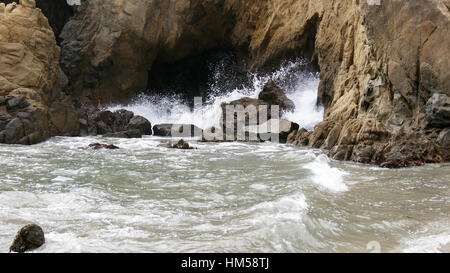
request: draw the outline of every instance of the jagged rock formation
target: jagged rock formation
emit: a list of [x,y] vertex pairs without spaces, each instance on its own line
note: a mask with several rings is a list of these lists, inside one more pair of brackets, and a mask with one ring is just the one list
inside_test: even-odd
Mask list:
[[[380,6],[370,6],[358,1],[345,1],[323,14],[320,26],[325,25],[335,28],[336,36],[319,28],[316,42],[322,79],[319,97],[327,108],[324,121],[316,127],[309,140],[309,145],[330,150],[330,155],[336,159],[378,164],[388,167],[404,167],[423,164],[425,162],[437,162],[448,161],[448,150],[438,138],[442,128],[450,126],[450,120],[445,117],[450,109],[450,105],[445,102],[450,93],[448,83],[450,79],[448,58],[450,41],[449,29],[449,1],[392,1],[384,0]],[[322,20],[334,17],[332,25]],[[320,39],[323,34],[328,35],[329,44],[325,38]],[[334,11],[338,16],[332,17]]]
[[[231,50],[239,59],[248,60],[247,67],[254,69],[275,63],[293,55],[304,56],[314,59],[314,38],[319,17],[317,12],[304,12],[310,4],[306,1],[283,1],[193,0],[159,1],[121,0],[103,1],[84,1],[77,14],[67,24],[62,34],[63,41],[62,46],[62,67],[73,81],[73,87],[77,95],[90,96],[93,101],[107,102],[128,99],[147,86],[148,72],[155,63],[169,65],[216,50]],[[319,6],[311,1],[313,6]]]
[[79,135],[79,129],[77,113],[72,106],[71,101],[62,91],[67,84],[67,78],[59,67],[60,49],[56,44],[54,35],[45,16],[36,7],[35,0],[21,0],[19,4],[13,3],[6,5],[0,2],[0,143],[19,144],[32,144],[40,142],[54,135]]
[[[313,133],[303,132],[291,133],[289,140],[294,143],[330,150],[330,155],[337,159],[379,164],[391,167],[416,165],[425,162],[449,161],[448,143],[450,123],[448,117],[450,91],[448,85],[450,76],[448,60],[449,36],[449,0],[398,1],[394,0],[382,0],[380,5],[374,5],[375,1],[357,0],[334,1],[300,0],[250,1],[230,0],[185,0],[163,1],[139,0],[86,0],[65,27],[61,35],[63,39],[61,65],[70,80],[71,94],[78,98],[88,98],[96,103],[127,100],[148,85],[149,72],[157,62],[163,68],[215,50],[231,50],[249,70],[269,68],[283,60],[296,56],[308,58],[316,69],[320,69],[321,78],[318,101],[326,107],[325,120],[315,128]],[[8,80],[2,90],[17,89],[17,82]],[[14,6],[0,7],[0,13],[13,13]],[[10,106],[21,105],[21,101],[8,101]],[[3,116],[0,123],[5,123]]]
[[[55,35],[57,39],[68,19],[74,15],[74,11],[72,7],[64,0],[37,0],[33,1],[24,1],[25,5],[27,3],[36,2],[36,6],[41,9],[44,14],[48,19],[50,25],[54,31]],[[20,0],[0,0],[0,4],[1,3],[9,4],[14,2],[18,3]]]

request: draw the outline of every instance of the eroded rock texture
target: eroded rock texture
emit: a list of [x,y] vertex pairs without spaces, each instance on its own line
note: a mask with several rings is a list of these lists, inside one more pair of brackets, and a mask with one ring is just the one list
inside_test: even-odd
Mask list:
[[279,0],[269,1],[207,0],[145,1],[131,0],[93,1],[84,2],[81,12],[68,25],[63,33],[63,68],[74,80],[74,88],[80,93],[88,94],[100,100],[114,100],[130,96],[145,87],[149,70],[155,61],[169,64],[214,48],[229,49],[246,58],[248,69],[258,69],[294,56],[308,58],[320,68],[321,76],[318,99],[326,108],[325,119],[307,139],[304,131],[292,142],[329,149],[331,156],[337,159],[396,166],[407,166],[430,162],[449,161],[448,152],[439,139],[442,128],[448,128],[449,64],[449,0],[401,1],[383,0],[380,5],[370,5],[364,0],[327,1],[307,0]]
[[[50,26],[52,27],[57,38],[61,32],[64,26],[70,17],[73,16],[74,12],[73,8],[68,4],[66,0],[36,0],[34,1],[23,1],[26,2],[36,2],[36,6],[41,9],[45,16],[48,18]],[[0,4],[1,3],[9,4],[14,2],[18,3],[20,0],[0,0]]]
[[[181,62],[185,64],[195,57],[204,58],[211,51],[230,50],[241,60],[248,60],[247,67],[254,69],[297,55],[313,58],[315,35],[320,14],[312,10],[308,11],[309,1],[284,1],[192,0],[161,1],[145,0],[119,0],[105,1],[93,0],[84,2],[77,15],[70,20],[62,34],[63,41],[62,46],[63,51],[62,62],[63,68],[73,80],[73,86],[77,94],[88,95],[94,100],[107,102],[129,98],[139,91],[145,89],[148,83],[148,72],[156,64],[163,68]],[[311,1],[314,7],[319,5]]]
[[[449,90],[449,0],[416,0],[412,1],[382,0],[380,5],[369,5],[366,0],[323,1],[307,0],[244,1],[238,0],[179,0],[167,1],[145,0],[86,0],[62,31],[62,67],[69,78],[73,97],[86,97],[91,101],[105,103],[129,99],[155,79],[149,72],[156,67],[168,69],[201,58],[211,51],[232,51],[248,70],[269,68],[283,60],[295,57],[304,57],[320,70],[321,78],[318,99],[326,107],[325,120],[316,127],[313,133],[299,132],[289,134],[291,142],[330,150],[330,155],[337,159],[379,164],[391,167],[416,165],[426,162],[448,161],[448,138]],[[31,87],[20,83],[20,79],[4,81],[2,73],[3,90],[15,90],[19,87]],[[16,45],[9,45],[2,50],[12,52],[10,60],[23,58]],[[0,7],[0,14],[14,14],[14,11],[32,8]],[[47,74],[57,75],[57,68],[42,71],[43,79],[50,79]],[[19,28],[31,18],[10,22]],[[12,34],[6,26],[2,20],[0,33]],[[19,101],[8,102],[13,109],[23,104]],[[18,44],[27,46],[28,41],[21,40]],[[0,124],[7,123],[4,117],[0,117]],[[10,63],[9,59],[1,61],[2,65]],[[16,120],[14,124],[20,129],[20,123]],[[49,89],[41,86],[37,90]],[[8,138],[15,138],[13,133]]]
[[[324,13],[320,26],[332,26],[336,34],[332,35],[329,31],[319,29],[316,46],[322,71],[321,75],[322,79],[319,97],[326,106],[325,121],[317,126],[309,141],[310,146],[330,149],[330,155],[337,159],[379,164],[390,167],[403,167],[419,165],[425,162],[440,162],[449,160],[446,149],[437,139],[441,128],[449,126],[449,120],[445,118],[450,105],[444,101],[450,93],[448,83],[450,79],[448,58],[449,38],[449,18],[448,1],[386,1],[379,6],[369,6],[357,1],[343,1]],[[326,24],[326,18],[332,18],[332,12],[336,12],[338,16],[333,24]]]
[[77,113],[71,105],[70,99],[61,92],[67,83],[67,78],[59,67],[60,49],[56,44],[55,37],[46,17],[42,14],[41,10],[36,8],[35,0],[21,0],[19,4],[13,3],[6,5],[0,2],[0,143],[17,144],[32,144],[40,142],[54,135],[79,135],[79,129]]

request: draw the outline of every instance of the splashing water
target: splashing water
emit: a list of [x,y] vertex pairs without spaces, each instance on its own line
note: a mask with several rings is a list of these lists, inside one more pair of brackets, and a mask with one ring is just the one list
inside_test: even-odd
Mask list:
[[[450,165],[430,165],[406,169],[392,170],[348,162],[338,162],[327,159],[321,150],[270,143],[206,143],[189,140],[196,150],[167,149],[158,146],[163,138],[148,135],[141,139],[117,139],[98,137],[56,137],[46,142],[33,146],[0,145],[0,252],[7,252],[17,230],[27,223],[38,223],[46,233],[46,244],[33,252],[283,252],[400,252],[450,252],[450,246]],[[92,150],[86,148],[91,142],[105,142],[120,146],[118,150]]]
[[332,192],[341,192],[349,190],[347,186],[344,182],[343,178],[346,173],[336,168],[332,168],[329,164],[330,160],[326,155],[320,155],[312,162],[305,165],[303,168],[310,169],[313,174],[312,181],[316,184]]
[[287,97],[295,103],[296,107],[294,112],[286,113],[284,118],[297,123],[308,130],[312,130],[315,125],[322,121],[324,113],[323,107],[317,107],[317,91],[320,79],[317,73],[304,72],[305,62],[300,60],[287,63],[273,73],[267,75],[251,74],[251,85],[231,90],[223,90],[223,87],[218,83],[223,75],[223,70],[217,69],[212,77],[210,87],[209,98],[203,98],[203,104],[201,108],[192,110],[187,109],[184,106],[181,111],[175,106],[185,104],[182,99],[176,96],[147,95],[141,94],[128,105],[114,105],[108,109],[112,111],[123,109],[129,110],[148,119],[154,124],[170,123],[177,124],[194,124],[204,129],[210,126],[218,126],[221,114],[221,104],[237,100],[243,97],[257,98],[266,83],[270,81],[274,81],[278,85],[286,92]]

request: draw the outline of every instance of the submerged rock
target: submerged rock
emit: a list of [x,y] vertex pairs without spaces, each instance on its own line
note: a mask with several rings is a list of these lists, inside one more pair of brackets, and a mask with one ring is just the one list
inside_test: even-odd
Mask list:
[[110,149],[112,150],[119,149],[119,147],[112,144],[105,144],[97,143],[93,143],[88,146],[94,149]]
[[191,150],[196,148],[190,146],[189,143],[188,143],[182,139],[181,140],[174,142],[176,141],[168,141],[162,142],[157,146],[160,147],[168,148],[175,149]]
[[15,252],[22,253],[36,249],[42,246],[45,242],[45,238],[44,233],[41,227],[35,224],[30,224],[21,228],[18,232],[10,248],[10,252]]
[[[420,132],[408,134],[406,138],[405,135],[399,134],[390,139],[388,146],[381,151],[384,157],[382,162],[380,162],[380,167],[395,168],[402,168],[407,167],[420,166],[426,163],[438,163],[443,162],[443,155],[439,145],[430,140]],[[371,156],[376,155],[376,146]]]
[[22,121],[18,118],[15,118],[12,120],[6,125],[5,130],[5,142],[8,143],[17,143],[20,139],[24,137],[24,126]]

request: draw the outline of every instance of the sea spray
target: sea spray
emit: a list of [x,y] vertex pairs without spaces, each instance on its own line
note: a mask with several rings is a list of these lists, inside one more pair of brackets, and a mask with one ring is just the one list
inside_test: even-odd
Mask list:
[[344,177],[347,173],[337,168],[332,168],[330,165],[330,160],[327,156],[322,154],[317,157],[313,162],[304,165],[304,168],[309,169],[313,174],[312,178],[312,182],[318,185],[322,188],[329,191],[334,192],[343,192],[348,191],[348,186],[344,182]]
[[[222,86],[216,83],[221,79],[216,75],[211,79],[209,97],[202,99],[202,106],[199,108],[191,109],[184,107],[175,107],[178,105],[183,105],[187,104],[178,96],[174,95],[157,95],[139,94],[129,105],[114,105],[108,109],[114,111],[120,109],[126,109],[132,111],[137,115],[144,116],[154,124],[170,123],[175,124],[193,124],[204,129],[210,126],[219,126],[222,109],[220,104],[230,102],[245,97],[256,98],[267,82],[273,81],[283,89],[287,95],[295,104],[296,108],[294,112],[286,113],[284,118],[297,123],[302,127],[310,130],[323,119],[324,110],[322,106],[317,106],[317,92],[320,79],[318,73],[305,72],[305,62],[300,60],[288,62],[273,73],[264,75],[260,74],[250,74],[251,80],[251,84],[232,90],[224,90]],[[224,71],[219,70],[220,74]]]

